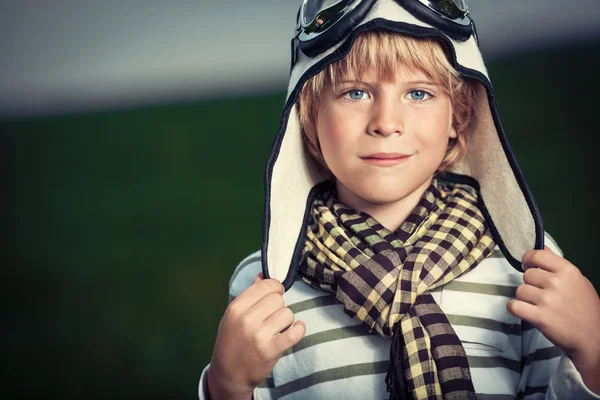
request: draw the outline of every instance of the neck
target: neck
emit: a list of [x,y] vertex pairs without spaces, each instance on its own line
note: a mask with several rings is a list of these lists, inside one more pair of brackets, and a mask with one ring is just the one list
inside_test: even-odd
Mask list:
[[371,216],[387,229],[393,232],[402,224],[418,204],[424,193],[431,183],[432,178],[430,178],[416,189],[402,198],[387,202],[380,202],[370,201],[355,194],[340,182],[336,179],[336,187],[339,200],[343,203],[353,208],[358,211],[365,212]]

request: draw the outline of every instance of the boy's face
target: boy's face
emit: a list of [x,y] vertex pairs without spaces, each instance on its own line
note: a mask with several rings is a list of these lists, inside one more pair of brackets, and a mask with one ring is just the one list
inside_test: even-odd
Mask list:
[[381,82],[374,73],[367,72],[356,82],[343,81],[334,89],[324,90],[319,105],[316,126],[322,153],[327,165],[336,178],[339,196],[342,201],[356,208],[360,204],[365,202],[383,205],[400,201],[414,193],[419,193],[430,184],[433,175],[440,165],[446,153],[449,139],[457,137],[452,125],[452,112],[450,97],[423,72],[401,67],[395,80],[389,83]]

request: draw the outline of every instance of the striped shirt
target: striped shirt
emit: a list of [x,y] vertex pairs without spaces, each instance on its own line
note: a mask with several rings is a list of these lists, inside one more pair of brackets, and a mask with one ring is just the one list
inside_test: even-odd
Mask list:
[[[527,322],[512,316],[506,309],[506,304],[522,281],[522,274],[513,269],[497,248],[492,255],[483,261],[474,269],[431,293],[446,315],[464,346],[469,362],[473,383],[478,399],[491,400],[528,399],[568,399],[573,400],[600,399],[586,388],[570,359]],[[319,291],[298,280],[284,295],[285,303],[294,313],[296,318],[305,322],[307,331],[303,339],[281,357],[274,369],[272,375],[255,390],[253,399],[388,399],[384,378],[388,370],[390,341],[368,331],[360,322],[347,316],[333,294]],[[255,252],[238,265],[230,282],[230,299],[240,295],[252,282],[261,269],[260,252]],[[199,391],[199,399],[207,399],[205,373],[202,373]],[[556,253],[561,252],[547,236],[547,243]]]

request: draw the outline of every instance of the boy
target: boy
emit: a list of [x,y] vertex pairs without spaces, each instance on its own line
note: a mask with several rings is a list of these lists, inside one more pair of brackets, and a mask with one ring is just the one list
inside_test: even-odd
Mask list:
[[544,234],[535,204],[504,137],[490,84],[476,42],[476,34],[463,2],[443,0],[349,0],[336,2],[304,1],[299,12],[289,92],[281,128],[268,163],[265,236],[262,252],[251,255],[238,266],[231,281],[230,294],[234,297],[221,322],[211,363],[201,378],[200,398],[224,399],[277,398],[409,398],[420,399],[523,398],[600,399],[600,300],[592,286],[573,265],[558,255],[558,247],[544,248]]

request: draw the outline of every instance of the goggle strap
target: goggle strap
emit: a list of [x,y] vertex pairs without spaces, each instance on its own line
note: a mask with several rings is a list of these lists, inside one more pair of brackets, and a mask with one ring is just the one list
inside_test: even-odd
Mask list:
[[475,24],[474,20],[471,17],[469,12],[467,10],[467,14],[465,16],[469,19],[471,27],[472,27],[473,36],[477,45],[479,46],[479,40]]
[[297,36],[291,39],[291,57],[290,76],[291,74],[292,70],[298,58],[299,45]]

